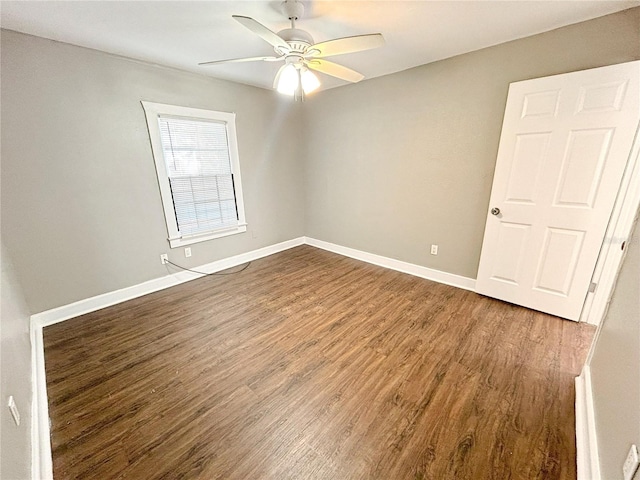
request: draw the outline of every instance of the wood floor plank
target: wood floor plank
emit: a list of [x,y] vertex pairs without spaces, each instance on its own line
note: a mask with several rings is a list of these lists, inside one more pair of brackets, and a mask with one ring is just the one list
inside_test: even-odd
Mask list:
[[257,261],[236,275],[206,277],[45,328],[44,339],[55,478],[212,479],[529,479],[575,479],[574,400],[573,379],[581,369],[593,334],[592,328],[306,246],[302,246]]

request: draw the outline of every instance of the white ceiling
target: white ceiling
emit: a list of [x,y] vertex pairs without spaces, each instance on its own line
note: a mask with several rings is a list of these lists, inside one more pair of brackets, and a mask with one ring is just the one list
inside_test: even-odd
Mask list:
[[[234,14],[251,16],[274,31],[288,27],[288,22],[281,12],[279,1],[4,1],[0,3],[0,25],[4,28],[207,75],[270,89],[279,63],[261,62],[200,67],[196,63],[211,60],[273,54],[273,48],[230,17]],[[336,57],[330,59],[363,73],[366,78],[381,76],[456,55],[564,26],[640,5],[640,0],[624,1],[537,1],[515,0],[508,1],[346,0],[305,1],[308,10],[296,26],[309,32],[317,42],[339,37],[381,32],[387,44],[379,49]],[[320,74],[323,88],[333,88],[346,82]]]

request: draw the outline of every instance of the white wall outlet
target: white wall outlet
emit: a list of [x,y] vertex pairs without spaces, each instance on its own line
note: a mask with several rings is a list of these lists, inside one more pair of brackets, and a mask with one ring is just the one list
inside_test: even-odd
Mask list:
[[160,255],[161,263],[163,265],[168,263],[168,254],[162,254]]
[[20,424],[20,414],[14,400],[13,396],[9,396],[8,401],[8,407],[15,422],[18,427]]
[[624,464],[623,469],[624,480],[632,480],[637,469],[639,465],[639,458],[637,446],[633,444],[630,449]]
[[186,247],[184,250],[185,257],[191,257],[192,254],[191,249],[190,247]]
[[437,255],[438,253],[438,245],[433,244],[432,246],[431,244],[431,249],[430,251],[431,255]]

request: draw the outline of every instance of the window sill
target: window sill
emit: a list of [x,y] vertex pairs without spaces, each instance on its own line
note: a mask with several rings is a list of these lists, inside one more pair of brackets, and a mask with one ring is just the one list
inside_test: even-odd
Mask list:
[[223,237],[246,232],[247,228],[246,224],[238,226],[199,235],[190,236],[171,239],[168,239],[170,244],[170,248],[176,248],[201,242]]

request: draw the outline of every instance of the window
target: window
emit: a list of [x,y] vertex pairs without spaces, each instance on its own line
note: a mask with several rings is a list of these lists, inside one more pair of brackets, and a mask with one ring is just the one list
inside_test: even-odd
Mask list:
[[239,233],[246,231],[235,126],[235,114],[153,103],[143,101],[160,190],[171,248]]

